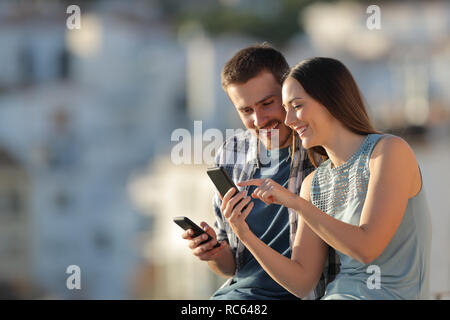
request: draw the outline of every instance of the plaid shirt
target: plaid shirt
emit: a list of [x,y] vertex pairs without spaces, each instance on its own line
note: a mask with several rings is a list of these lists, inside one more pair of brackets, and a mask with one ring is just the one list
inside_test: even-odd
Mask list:
[[[252,179],[256,171],[260,166],[260,140],[249,131],[243,131],[238,133],[225,141],[225,142],[216,154],[215,165],[224,167],[234,182],[238,182]],[[235,234],[223,215],[220,210],[221,200],[217,192],[213,198],[213,206],[216,219],[214,226],[217,236],[218,241],[226,240],[235,254],[236,268],[238,270],[243,266],[243,254],[245,247]],[[311,173],[314,169],[307,156],[306,152],[301,146],[300,139],[296,136],[295,146],[288,184],[288,189],[294,193],[299,194],[302,181],[304,177]],[[333,280],[339,271],[339,262],[338,257],[333,248],[330,247],[329,254],[320,279],[316,287],[305,299],[318,299],[324,295],[326,285]],[[288,207],[290,230],[290,243],[292,248],[297,228],[298,214],[293,210]],[[248,187],[237,187],[241,190],[250,188]],[[292,158],[292,148],[290,148],[290,155]],[[228,285],[227,281],[224,285]]]

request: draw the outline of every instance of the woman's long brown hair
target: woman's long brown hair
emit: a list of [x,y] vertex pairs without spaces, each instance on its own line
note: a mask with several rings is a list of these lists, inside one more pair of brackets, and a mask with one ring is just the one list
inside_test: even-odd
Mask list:
[[[285,78],[291,77],[297,80],[302,86],[309,96],[321,104],[339,121],[349,130],[357,134],[364,135],[374,133],[379,133],[372,124],[367,113],[365,105],[359,89],[350,71],[339,61],[335,59],[322,57],[317,57],[302,61],[292,68]],[[307,149],[308,157],[316,168],[320,161],[328,159],[328,155],[323,147],[318,146]],[[293,139],[293,150],[295,150],[295,136]]]

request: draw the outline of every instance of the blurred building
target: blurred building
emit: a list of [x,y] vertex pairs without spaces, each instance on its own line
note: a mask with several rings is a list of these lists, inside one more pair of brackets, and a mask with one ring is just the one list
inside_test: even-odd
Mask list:
[[0,299],[14,299],[22,296],[33,297],[32,274],[33,263],[32,254],[32,219],[29,208],[30,197],[27,173],[24,167],[7,152],[0,149],[0,255],[1,259],[0,270]]
[[373,121],[380,130],[403,130],[412,127],[425,128],[448,123],[450,119],[448,88],[450,81],[446,67],[450,62],[450,24],[448,23],[450,14],[450,3],[443,1],[419,2],[386,1],[378,3],[381,15],[381,29],[370,30],[367,26],[367,19],[372,15],[366,12],[368,4],[355,2],[338,1],[336,2],[319,2],[310,5],[300,14],[304,23],[305,33],[292,38],[286,49],[286,55],[291,66],[304,58],[327,55],[339,59],[350,69],[363,94]]
[[[103,2],[99,4],[100,15],[87,14],[83,32],[68,31],[65,26],[65,7],[54,4],[58,9],[48,20],[39,10],[21,11],[20,4],[9,4],[2,13],[0,33],[0,46],[8,49],[0,52],[1,69],[0,84],[0,144],[6,152],[15,156],[27,174],[27,184],[17,178],[28,190],[9,191],[5,181],[4,206],[17,205],[17,216],[23,216],[23,221],[9,218],[14,212],[2,211],[2,236],[4,249],[0,251],[1,282],[15,283],[17,279],[33,287],[37,297],[75,299],[116,299],[133,297],[135,273],[140,269],[136,233],[140,225],[146,225],[147,218],[135,211],[129,200],[126,190],[129,175],[134,168],[146,165],[158,146],[156,135],[173,131],[166,123],[176,126],[177,118],[172,115],[183,111],[184,78],[179,76],[184,68],[184,55],[179,53],[180,48],[162,24],[150,28],[141,21],[130,19],[119,9],[102,11]],[[81,290],[68,290],[66,286],[66,268],[74,264],[81,268]],[[16,171],[2,171],[3,177],[11,176]],[[19,195],[26,196],[27,201],[17,203]],[[9,188],[14,188],[14,180],[8,178]]]
[[226,280],[215,275],[209,268],[206,263],[201,261],[192,254],[187,242],[181,238],[183,230],[171,220],[176,216],[186,216],[198,224],[203,220],[213,227],[214,221],[212,202],[214,190],[211,182],[206,174],[206,165],[191,166],[187,165],[175,166],[169,157],[158,157],[148,169],[130,180],[129,192],[134,204],[143,213],[151,216],[153,221],[150,232],[143,233],[141,239],[141,254],[148,262],[154,275],[147,297],[155,299],[208,299]]

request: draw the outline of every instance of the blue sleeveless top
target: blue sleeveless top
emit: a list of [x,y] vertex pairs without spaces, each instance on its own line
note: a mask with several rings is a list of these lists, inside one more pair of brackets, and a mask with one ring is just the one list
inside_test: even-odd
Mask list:
[[[400,225],[395,234],[381,255],[369,264],[364,264],[336,250],[340,260],[341,266],[340,272],[332,283],[328,285],[323,299],[427,299],[429,294],[429,265],[431,246],[431,220],[424,190],[422,185],[420,192],[409,200]],[[344,222],[359,226],[360,217],[364,204],[370,175],[369,168],[369,162],[372,151],[376,144],[383,136],[378,134],[368,134],[358,150],[346,163],[332,169],[330,159],[323,162],[315,171],[311,187],[311,200],[314,205],[331,216]]]

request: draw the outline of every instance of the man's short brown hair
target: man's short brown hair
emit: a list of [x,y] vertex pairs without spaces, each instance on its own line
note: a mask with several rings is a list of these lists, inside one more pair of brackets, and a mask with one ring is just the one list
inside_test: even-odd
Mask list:
[[258,75],[260,72],[265,71],[272,73],[275,78],[281,85],[285,76],[289,71],[289,66],[284,57],[281,53],[266,43],[261,43],[263,44],[252,45],[237,52],[223,67],[221,75],[222,86],[225,91],[229,84],[241,84]]

